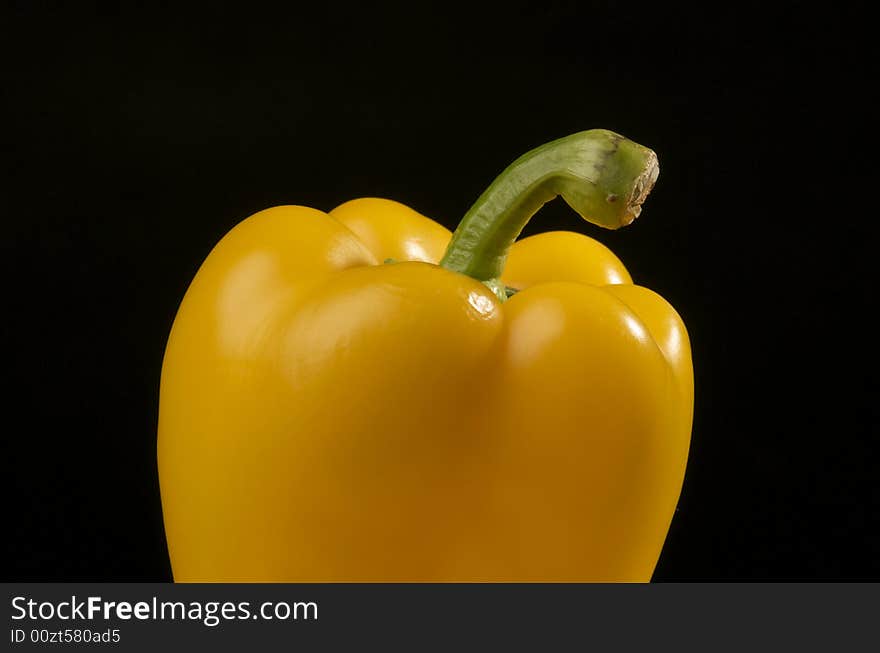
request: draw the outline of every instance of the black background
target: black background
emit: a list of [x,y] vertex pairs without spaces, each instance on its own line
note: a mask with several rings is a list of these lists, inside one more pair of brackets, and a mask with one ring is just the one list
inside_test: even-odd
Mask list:
[[875,127],[860,92],[870,86],[862,12],[845,5],[708,3],[696,8],[661,3],[511,2],[499,7],[412,3],[397,6],[289,5],[281,11],[255,5],[187,11],[176,5],[65,5],[25,1],[5,4],[1,26],[3,81],[2,306],[5,481],[3,580],[170,580],[154,461],[158,384],[164,344],[179,302],[203,258],[228,229],[260,208],[297,203],[326,210],[359,195],[395,198],[451,227],[493,177],[516,156],[548,140],[591,127],[608,127],[658,151],[662,173],[641,217],[631,228],[609,233],[585,224],[560,202],[546,206],[525,233],[562,228],[588,233],[612,247],[638,282],[670,299],[688,325],[694,351],[697,400],[691,452],[683,494],[654,580],[880,579],[874,386],[875,326],[864,314],[872,298],[872,182],[876,159],[865,140]]

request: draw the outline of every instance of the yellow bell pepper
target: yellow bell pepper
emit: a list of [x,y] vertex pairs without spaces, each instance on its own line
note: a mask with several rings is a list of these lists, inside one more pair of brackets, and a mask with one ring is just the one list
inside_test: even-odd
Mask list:
[[612,132],[592,129],[555,141],[526,154],[506,169],[466,214],[455,234],[403,205],[384,199],[354,199],[327,213],[300,206],[282,206],[259,212],[232,229],[206,258],[183,299],[167,344],[161,377],[158,459],[165,526],[174,578],[183,581],[649,581],[655,568],[681,489],[689,445],[693,399],[692,365],[687,331],[672,306],[652,291],[636,285],[614,253],[586,236],[568,232],[545,233],[514,242],[531,215],[558,194],[589,221],[612,229],[632,222],[658,175],[655,153]]

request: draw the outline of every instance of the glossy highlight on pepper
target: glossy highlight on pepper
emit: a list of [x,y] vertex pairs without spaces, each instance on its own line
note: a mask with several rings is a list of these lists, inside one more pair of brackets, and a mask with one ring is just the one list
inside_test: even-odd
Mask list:
[[210,253],[189,287],[175,319],[164,356],[160,392],[158,456],[163,512],[174,578],[178,581],[391,582],[430,581],[648,581],[652,576],[679,496],[688,452],[693,406],[693,374],[687,330],[675,310],[655,292],[634,284],[622,261],[596,240],[573,232],[551,232],[517,240],[522,228],[543,203],[559,195],[588,220],[612,229],[629,224],[637,215],[659,172],[655,153],[612,132],[591,129],[539,147],[510,165],[476,202],[454,233],[398,202],[376,198],[353,199],[327,213],[301,206],[280,206],[257,213],[233,228]]

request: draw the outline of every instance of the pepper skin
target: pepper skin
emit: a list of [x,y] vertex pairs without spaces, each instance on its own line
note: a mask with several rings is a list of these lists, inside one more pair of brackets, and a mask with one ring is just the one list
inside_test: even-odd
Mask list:
[[[688,452],[693,404],[693,375],[687,331],[672,306],[652,291],[636,285],[615,255],[590,237],[568,232],[543,233],[513,243],[522,226],[492,231],[479,216],[524,223],[545,200],[566,191],[555,181],[552,189],[508,215],[487,190],[451,239],[447,229],[397,202],[371,198],[352,200],[327,213],[300,206],[282,206],[259,212],[236,226],[210,253],[185,295],[168,340],[161,377],[158,454],[163,511],[174,578],[178,581],[650,581],[679,496]],[[632,220],[657,174],[640,168],[625,180],[631,196],[609,199],[607,179],[592,180],[594,194],[609,202],[621,226]],[[609,166],[621,137],[597,130],[580,133],[580,148],[602,144],[598,157]],[[538,191],[515,188],[517,199]],[[482,240],[467,238],[469,224]]]

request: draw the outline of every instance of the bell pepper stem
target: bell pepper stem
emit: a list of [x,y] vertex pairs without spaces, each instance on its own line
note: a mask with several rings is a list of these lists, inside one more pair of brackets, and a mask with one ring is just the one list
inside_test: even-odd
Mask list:
[[561,195],[568,205],[589,222],[612,230],[630,224],[640,213],[642,204],[656,181],[659,171],[657,157],[653,151],[608,130],[595,129],[577,133],[548,143],[530,151],[516,160],[500,174],[467,212],[454,233],[440,265],[483,282],[504,302],[507,297],[506,289],[500,280],[510,248],[532,216],[547,202]]

